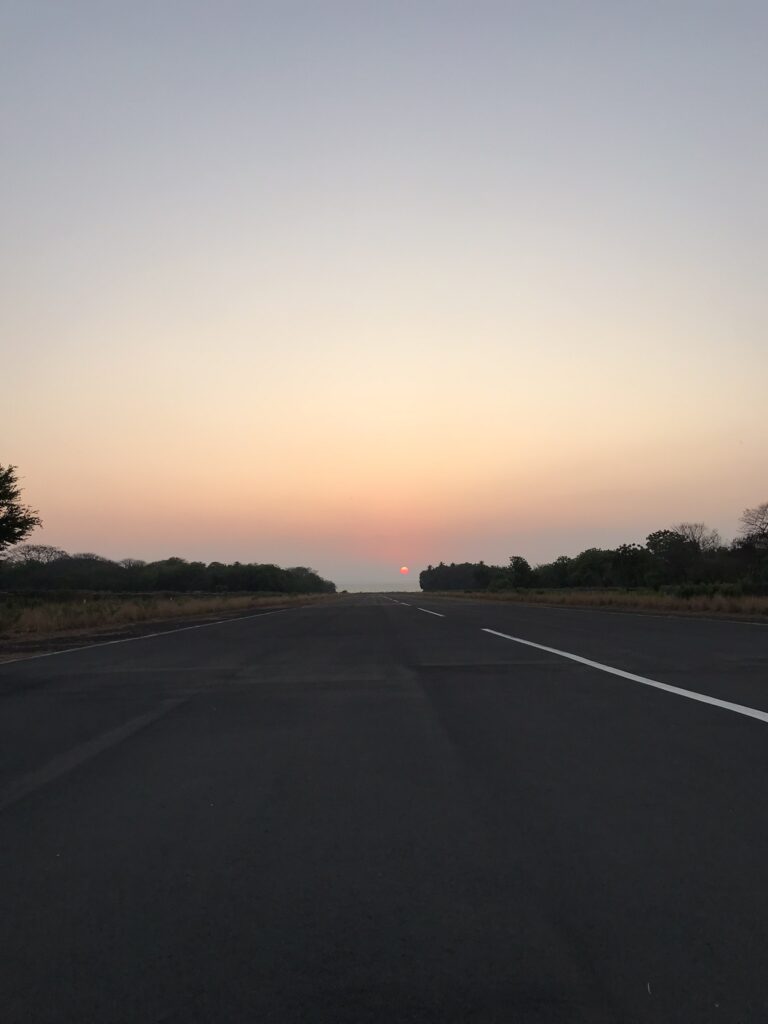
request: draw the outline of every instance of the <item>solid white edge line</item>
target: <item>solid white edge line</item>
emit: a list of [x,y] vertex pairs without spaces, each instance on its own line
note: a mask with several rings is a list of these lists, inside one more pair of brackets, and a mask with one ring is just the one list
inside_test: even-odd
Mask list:
[[239,616],[227,619],[187,626],[169,630],[150,633],[139,636],[124,638],[92,644],[86,644],[79,647],[71,648],[31,655],[24,657],[0,661],[0,669],[7,665],[49,657],[107,646],[148,639],[185,631],[205,628],[229,622],[240,621],[256,618],[260,618],[293,609],[282,608],[245,616]]
[[668,692],[699,702],[730,711],[764,722],[768,722],[768,713],[752,708],[674,686],[590,660],[586,658],[487,628],[482,629],[487,633],[553,654],[610,674],[635,682]]
[[445,617],[444,613],[439,613],[428,609],[417,606],[418,610],[436,616],[441,617]]

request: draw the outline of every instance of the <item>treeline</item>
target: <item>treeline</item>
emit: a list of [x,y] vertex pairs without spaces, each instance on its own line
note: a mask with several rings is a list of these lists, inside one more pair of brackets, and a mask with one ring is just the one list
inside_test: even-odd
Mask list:
[[768,502],[742,513],[742,534],[731,543],[725,543],[716,531],[701,523],[683,523],[651,533],[644,544],[624,544],[614,549],[590,548],[573,557],[563,555],[551,562],[533,566],[521,555],[512,556],[506,566],[487,565],[482,562],[431,566],[420,573],[420,585],[424,591],[460,590],[500,590],[532,588],[634,588],[665,589],[685,595],[718,591],[739,594],[768,594]]
[[78,590],[139,593],[160,591],[226,593],[244,591],[288,594],[333,593],[336,589],[333,583],[320,577],[316,571],[305,567],[282,568],[273,564],[188,561],[178,556],[151,562],[134,559],[114,561],[92,553],[70,554],[60,549],[45,545],[19,544],[0,560],[0,591]]

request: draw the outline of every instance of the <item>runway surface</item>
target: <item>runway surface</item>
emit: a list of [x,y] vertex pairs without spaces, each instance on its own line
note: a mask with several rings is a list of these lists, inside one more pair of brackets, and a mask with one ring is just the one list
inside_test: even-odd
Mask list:
[[346,596],[332,602],[0,665],[0,1019],[6,1024],[45,1022],[241,1022],[416,1022],[764,1024],[768,1017],[768,627],[752,624],[379,594]]

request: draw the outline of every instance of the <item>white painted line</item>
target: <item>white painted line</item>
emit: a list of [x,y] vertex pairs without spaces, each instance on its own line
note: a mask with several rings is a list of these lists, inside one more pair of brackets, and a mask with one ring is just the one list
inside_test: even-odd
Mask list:
[[493,630],[485,627],[483,631],[508,640],[544,651],[619,677],[668,692],[699,702],[737,713],[764,722],[768,722],[768,712],[759,710],[667,684],[587,659],[583,657]]
[[418,607],[418,610],[435,616],[442,617],[446,616],[442,613],[438,613],[424,608]]
[[175,629],[144,634],[140,636],[124,638],[91,644],[86,644],[79,647],[31,655],[19,658],[0,661],[0,670],[6,665],[28,661],[107,646],[142,640],[190,630],[200,629],[230,622],[237,622],[255,618],[259,618],[289,610],[284,608],[245,616],[239,616],[227,619],[182,627]]

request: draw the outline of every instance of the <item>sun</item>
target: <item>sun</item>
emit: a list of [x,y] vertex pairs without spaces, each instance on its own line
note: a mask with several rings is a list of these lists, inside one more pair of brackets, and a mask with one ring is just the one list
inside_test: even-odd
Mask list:
[[399,571],[400,571],[400,574],[405,575],[409,574],[410,569],[406,566],[402,566]]

